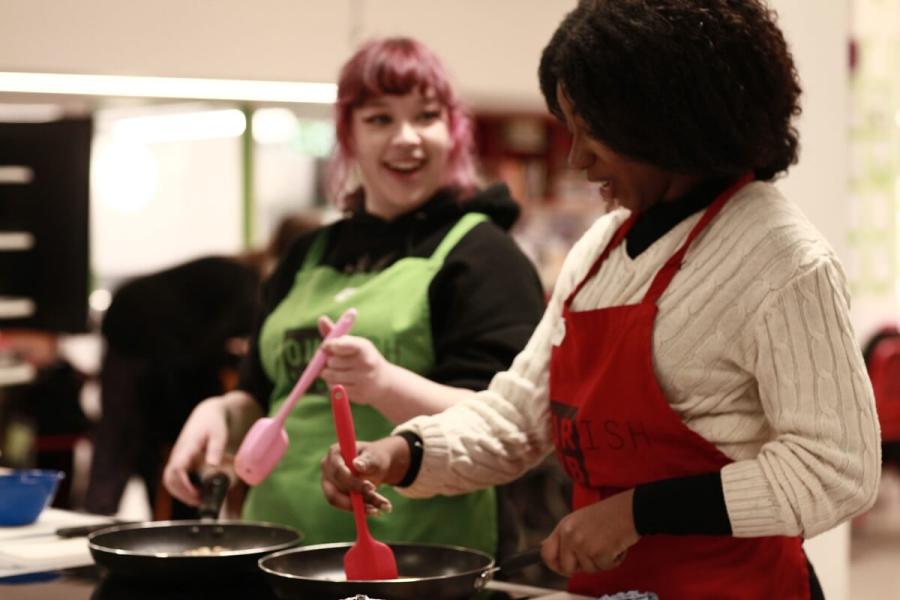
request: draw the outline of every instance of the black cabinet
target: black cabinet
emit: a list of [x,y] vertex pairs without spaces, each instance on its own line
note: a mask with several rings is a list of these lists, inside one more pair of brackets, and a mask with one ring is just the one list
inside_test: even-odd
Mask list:
[[0,123],[0,329],[20,327],[65,332],[81,332],[86,330],[88,309],[88,218],[89,171],[92,125],[90,119],[67,119],[44,123]]

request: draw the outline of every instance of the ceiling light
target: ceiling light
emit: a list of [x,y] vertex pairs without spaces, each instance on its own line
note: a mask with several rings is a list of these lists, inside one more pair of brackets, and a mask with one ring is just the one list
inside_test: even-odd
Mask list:
[[64,113],[62,106],[54,104],[22,104],[0,103],[0,122],[31,123],[38,123],[49,122],[61,119]]
[[297,135],[298,129],[298,119],[293,112],[285,108],[267,108],[254,111],[252,119],[252,134],[255,141],[260,144],[275,144],[287,142]]
[[331,83],[183,78],[40,73],[0,72],[0,92],[63,94],[123,97],[172,98],[299,103],[333,104],[336,98],[336,85]]
[[172,114],[160,114],[119,119],[111,124],[108,129],[111,134],[117,138],[143,143],[153,143],[177,141],[240,137],[246,129],[246,117],[239,109],[226,109]]

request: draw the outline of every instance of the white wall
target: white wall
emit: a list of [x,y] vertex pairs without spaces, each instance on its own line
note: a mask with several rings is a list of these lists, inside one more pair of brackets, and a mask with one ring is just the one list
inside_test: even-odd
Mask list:
[[[449,2],[406,0],[156,0],[149,2],[110,0],[0,0],[0,70],[251,79],[334,81],[339,67],[361,40],[380,35],[410,34],[425,40],[443,57],[464,98],[471,104],[543,110],[543,102],[538,90],[536,68],[543,44],[574,0],[456,0]],[[166,159],[174,149],[166,145],[142,146],[145,162],[159,170],[155,189],[145,186],[148,206],[142,211],[114,211],[103,205],[110,195],[94,184],[92,196],[92,252],[94,269],[103,281],[156,269],[201,254],[234,252],[240,247],[240,206],[239,147],[237,140],[208,140],[184,148],[194,165],[204,164],[228,176],[212,178],[197,177],[198,170],[180,170]],[[96,173],[93,181],[121,182],[123,172]],[[262,201],[271,195],[269,178],[256,184]],[[258,167],[265,168],[269,163],[261,152]]]
[[782,190],[801,207],[828,239],[842,259],[847,260],[847,218],[850,212],[847,181],[849,154],[848,138],[849,82],[848,55],[850,11],[847,0],[832,0],[816,3],[813,11],[808,0],[774,0],[772,4],[778,12],[781,25],[786,32],[798,69],[803,89],[802,114],[798,122],[801,145],[800,162],[781,183]]
[[[824,234],[845,263],[848,259],[848,238],[851,207],[848,189],[848,169],[849,153],[848,138],[849,120],[848,50],[850,15],[849,0],[834,0],[811,2],[807,0],[774,0],[771,4],[779,12],[781,26],[785,31],[796,61],[803,88],[803,113],[799,121],[801,148],[800,162],[779,185],[789,198],[798,203],[813,222]],[[822,583],[826,598],[830,600],[846,600],[850,599],[849,580],[849,527],[845,525],[806,542],[805,547]]]
[[197,256],[237,254],[242,248],[241,162],[240,139],[236,136],[173,142],[148,143],[138,139],[117,139],[115,135],[100,129],[95,136],[92,158],[91,205],[91,266],[99,287],[115,286],[125,278],[166,268]]
[[853,5],[852,30],[857,50],[856,68],[851,81],[851,146],[850,187],[853,207],[850,271],[853,275],[855,324],[861,337],[865,340],[887,323],[897,321],[900,315],[900,221],[897,217],[900,195],[900,128],[894,126],[897,122],[897,108],[900,104],[900,0],[856,0]]
[[339,67],[360,40],[376,35],[408,33],[427,41],[445,60],[467,99],[483,104],[498,102],[539,108],[543,105],[537,87],[536,69],[540,50],[564,14],[575,5],[575,0],[454,0],[446,2],[415,0],[155,0],[148,2],[113,0],[1,0],[0,5],[0,70],[285,80],[333,81]]

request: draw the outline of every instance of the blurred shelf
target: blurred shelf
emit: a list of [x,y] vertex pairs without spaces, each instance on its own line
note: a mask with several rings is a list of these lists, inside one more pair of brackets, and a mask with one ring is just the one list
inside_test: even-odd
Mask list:
[[24,251],[29,250],[34,247],[35,238],[30,232],[20,231],[8,231],[6,232],[0,232],[0,251]]
[[23,185],[31,183],[34,175],[33,171],[30,167],[15,165],[0,165],[0,185],[7,184],[16,184]]
[[30,298],[18,297],[0,296],[0,319],[13,319],[26,318],[32,316],[35,311],[35,304]]
[[34,379],[36,372],[33,366],[27,363],[19,363],[10,365],[0,365],[0,386],[9,386],[29,383]]

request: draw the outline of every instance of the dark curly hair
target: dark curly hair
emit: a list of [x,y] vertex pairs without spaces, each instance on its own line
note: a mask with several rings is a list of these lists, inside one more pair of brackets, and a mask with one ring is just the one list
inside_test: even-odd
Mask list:
[[798,133],[791,120],[800,113],[799,98],[801,91],[793,60],[774,13],[760,0],[583,0],[565,17],[543,52],[539,69],[541,89],[551,112],[561,118],[556,85],[563,86],[576,114],[585,121],[593,137],[624,156],[678,173],[705,176],[731,176],[752,170],[758,179],[770,180],[797,161]]

